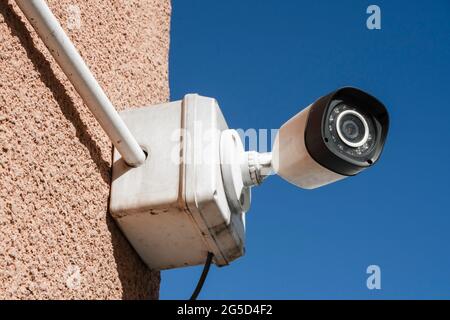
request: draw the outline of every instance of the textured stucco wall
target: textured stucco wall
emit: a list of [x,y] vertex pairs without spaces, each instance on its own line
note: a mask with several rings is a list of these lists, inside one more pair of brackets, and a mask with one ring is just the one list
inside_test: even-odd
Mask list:
[[[110,181],[111,145],[108,139],[13,1],[0,0],[0,298],[112,299],[157,298],[159,289],[159,273],[148,271],[111,219],[107,211]],[[48,0],[47,2],[82,55],[115,106],[119,110],[166,101],[169,97],[168,80],[168,61],[170,0]]]

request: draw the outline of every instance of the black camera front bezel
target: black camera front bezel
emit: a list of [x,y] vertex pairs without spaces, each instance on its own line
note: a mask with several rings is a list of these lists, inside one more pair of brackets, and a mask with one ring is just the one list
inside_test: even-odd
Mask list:
[[[311,105],[305,129],[305,145],[311,157],[322,166],[336,173],[347,176],[355,175],[366,168],[371,166],[376,163],[380,156],[384,146],[388,131],[389,125],[389,116],[386,108],[380,101],[362,90],[352,87],[344,87],[333,92],[319,99]],[[329,133],[326,129],[329,112],[339,103],[343,103],[352,106],[358,106],[358,108],[372,119],[376,129],[375,145],[373,149],[366,157],[359,159],[340,153],[331,143]]]

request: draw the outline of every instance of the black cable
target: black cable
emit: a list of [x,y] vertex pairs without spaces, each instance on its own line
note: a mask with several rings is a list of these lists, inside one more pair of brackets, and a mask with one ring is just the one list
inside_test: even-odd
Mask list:
[[212,261],[214,255],[210,252],[208,252],[207,258],[201,275],[198,282],[196,287],[190,299],[191,300],[196,300],[202,288],[209,271]]

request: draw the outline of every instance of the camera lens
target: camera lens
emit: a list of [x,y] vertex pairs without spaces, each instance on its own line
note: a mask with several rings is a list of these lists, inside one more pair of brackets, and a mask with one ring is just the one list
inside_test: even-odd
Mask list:
[[347,145],[351,147],[355,148],[359,147],[363,145],[367,142],[369,135],[369,130],[367,122],[361,114],[354,110],[346,110],[338,115],[336,127],[340,139]]
[[[378,160],[385,142],[389,125],[389,115],[384,105],[375,98],[357,88],[345,87],[319,99],[308,107],[308,112],[303,137],[306,149],[313,159],[322,166],[336,173],[346,176],[352,176],[372,165]],[[280,131],[288,127],[292,128],[298,125],[302,130],[305,119],[300,117],[301,112],[283,125]]]

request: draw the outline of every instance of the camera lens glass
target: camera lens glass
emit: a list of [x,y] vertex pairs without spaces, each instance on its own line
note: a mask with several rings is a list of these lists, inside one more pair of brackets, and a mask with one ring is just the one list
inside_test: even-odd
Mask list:
[[336,101],[332,106],[328,112],[325,125],[326,131],[325,136],[325,140],[329,147],[339,153],[361,161],[361,159],[370,158],[370,155],[375,146],[376,138],[376,130],[372,118],[362,111],[363,109],[355,105],[346,104],[341,101]]
[[325,167],[340,174],[351,176],[372,165],[377,161],[385,142],[389,124],[389,115],[384,105],[375,98],[364,92],[355,88],[346,87],[339,90],[318,100],[310,106],[305,134],[305,144],[312,158]]
[[338,115],[337,122],[337,128],[338,134],[342,141],[346,144],[351,147],[358,147],[362,145],[367,142],[368,136],[368,125],[366,121],[362,115],[356,111],[352,110],[347,110]]

